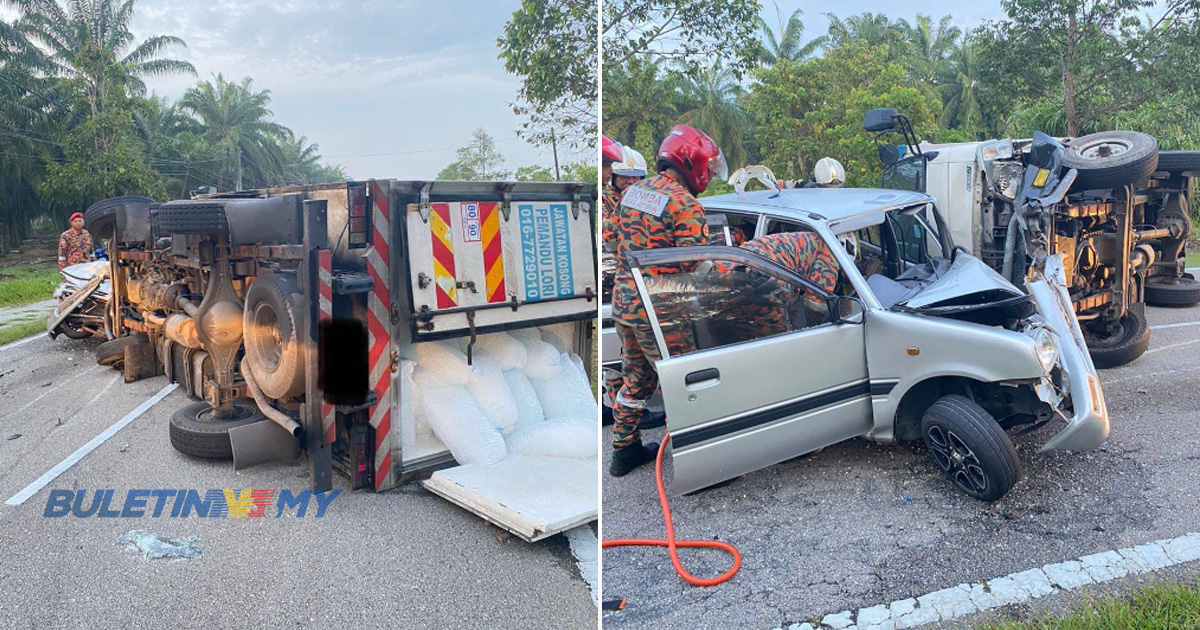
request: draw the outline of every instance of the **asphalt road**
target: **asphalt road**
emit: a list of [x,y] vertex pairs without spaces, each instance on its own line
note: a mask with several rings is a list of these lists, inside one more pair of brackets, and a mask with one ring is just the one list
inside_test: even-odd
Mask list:
[[[43,515],[50,489],[114,489],[121,499],[129,489],[219,489],[268,488],[301,491],[308,487],[307,459],[234,472],[231,463],[200,460],[179,454],[169,445],[167,424],[171,413],[190,401],[177,389],[19,507],[0,504],[0,626],[21,628],[80,627],[156,628],[201,625],[214,628],[336,627],[471,628],[595,628],[597,611],[563,535],[532,545],[515,538],[502,541],[496,528],[412,484],[385,493],[348,492],[345,477],[335,474],[335,486],[347,491],[332,502],[323,518],[228,518],[48,518]],[[163,377],[125,385],[117,372],[94,364],[93,343],[43,339],[0,350],[0,502],[8,499],[167,385]],[[198,536],[203,557],[183,560],[148,560],[119,546],[117,537],[137,528],[172,537]]]
[[[989,505],[962,495],[937,473],[922,444],[886,446],[856,439],[743,476],[723,486],[671,500],[678,537],[720,539],[735,544],[743,554],[743,568],[732,581],[710,589],[691,587],[676,576],[664,549],[622,548],[605,550],[603,560],[603,598],[626,598],[626,609],[603,615],[605,628],[773,628],[820,618],[825,614],[871,606],[1081,556],[1200,531],[1200,391],[1200,308],[1147,310],[1152,326],[1197,322],[1193,325],[1153,329],[1149,352],[1129,366],[1100,372],[1113,424],[1110,438],[1100,450],[1088,453],[1037,453],[1052,427],[1015,439],[1023,468],[1022,479],[1006,497]],[[650,465],[618,480],[605,476],[603,537],[662,537],[663,527]],[[684,565],[699,576],[712,576],[728,568],[728,556],[718,551],[683,551]],[[662,429],[650,432],[649,439],[661,440]],[[605,467],[612,452],[605,448]]]

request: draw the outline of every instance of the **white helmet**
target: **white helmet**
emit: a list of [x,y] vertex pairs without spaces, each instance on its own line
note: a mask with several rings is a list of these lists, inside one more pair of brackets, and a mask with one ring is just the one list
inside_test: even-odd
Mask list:
[[633,148],[626,146],[623,150],[624,156],[623,160],[613,164],[613,175],[631,177],[645,177],[647,174],[647,165],[643,156]]
[[828,157],[824,157],[817,162],[814,168],[814,176],[813,180],[815,184],[821,187],[842,187],[845,183],[845,170],[841,163],[835,159]]

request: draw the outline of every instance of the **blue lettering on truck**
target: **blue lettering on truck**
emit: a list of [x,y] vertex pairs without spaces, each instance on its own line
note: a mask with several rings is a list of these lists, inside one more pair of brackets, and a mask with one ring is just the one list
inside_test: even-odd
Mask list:
[[518,204],[519,231],[521,236],[522,268],[526,301],[535,301],[556,297],[568,297],[574,295],[574,288],[570,241],[569,205],[565,204],[536,205],[528,204]]

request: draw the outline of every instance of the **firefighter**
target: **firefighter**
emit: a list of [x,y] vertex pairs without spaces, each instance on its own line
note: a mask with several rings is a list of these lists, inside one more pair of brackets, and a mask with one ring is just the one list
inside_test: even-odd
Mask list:
[[602,135],[602,170],[601,174],[602,194],[602,241],[608,244],[615,225],[615,216],[620,197],[618,193],[612,186],[614,164],[620,162],[624,159],[624,149],[619,143],[606,136]]
[[74,212],[69,219],[71,227],[60,235],[58,265],[61,271],[65,267],[93,260],[94,248],[92,236],[84,227],[84,215],[80,212]]
[[[613,453],[610,475],[619,477],[654,459],[659,445],[641,443],[640,421],[658,382],[653,362],[660,358],[654,336],[624,256],[627,251],[707,244],[708,234],[704,211],[695,196],[706,190],[711,179],[728,177],[725,158],[715,142],[702,131],[688,125],[677,125],[663,141],[656,155],[657,175],[636,183],[626,190],[619,206],[614,228],[617,254],[620,264],[614,286],[612,304],[616,330],[622,344],[623,371],[621,387],[617,393],[614,406]],[[672,326],[669,317],[659,321],[670,355],[686,352],[689,343],[686,331]],[[667,271],[647,268],[641,272],[648,275],[658,275]]]
[[[786,232],[763,236],[746,242],[740,247],[765,258],[805,278],[818,287],[833,294],[837,287],[839,266],[831,250],[817,233],[809,232]],[[783,294],[769,292],[765,295],[747,295],[740,309],[738,341],[747,341],[790,331],[790,307],[796,300],[805,298],[803,294]]]
[[614,164],[612,168],[612,188],[617,192],[618,197],[630,186],[644,179],[648,173],[644,157],[637,151],[628,146],[623,149],[624,159]]

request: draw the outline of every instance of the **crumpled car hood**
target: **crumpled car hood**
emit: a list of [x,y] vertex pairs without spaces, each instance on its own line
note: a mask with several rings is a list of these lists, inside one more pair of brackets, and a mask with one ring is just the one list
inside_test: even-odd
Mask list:
[[61,272],[66,280],[78,286],[84,285],[97,275],[107,268],[109,263],[105,260],[98,260],[64,267]]
[[[1009,297],[1026,295],[1023,291],[1008,281],[980,260],[967,254],[959,253],[952,264],[928,284],[919,293],[902,303],[910,308],[919,309],[925,307],[947,304],[982,303],[990,302]],[[979,298],[969,300],[963,298]]]
[[952,263],[944,259],[933,259],[922,265],[911,268],[893,280],[877,274],[868,278],[868,284],[884,307],[920,312],[931,315],[948,317],[990,325],[1000,325],[1027,317],[1035,312],[1035,307],[1028,295],[975,257],[960,252]]

